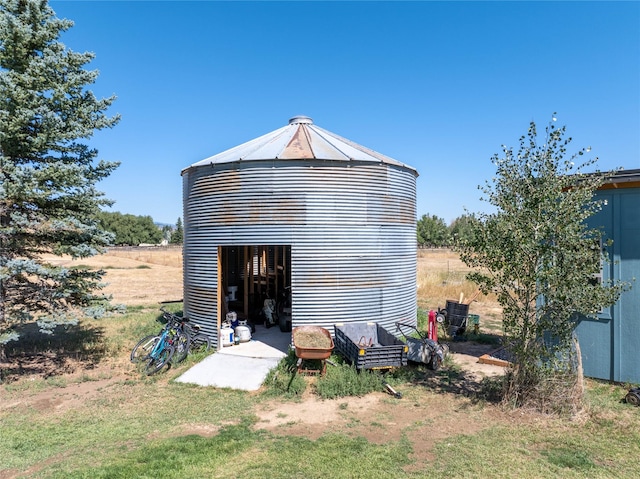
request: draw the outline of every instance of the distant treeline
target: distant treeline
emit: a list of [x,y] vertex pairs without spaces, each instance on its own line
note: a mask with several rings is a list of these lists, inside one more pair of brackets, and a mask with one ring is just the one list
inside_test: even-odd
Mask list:
[[[181,218],[178,218],[175,226],[168,225],[158,226],[153,220],[151,216],[139,216],[117,212],[102,212],[98,215],[101,228],[115,235],[113,246],[127,246],[172,244],[182,245],[184,234]],[[425,214],[417,221],[417,243],[419,248],[440,247],[449,247],[459,240],[467,240],[471,238],[471,223],[478,220],[472,215],[463,215],[457,218],[448,226],[443,219],[436,216]]]
[[138,216],[130,214],[123,214],[119,212],[106,212],[102,211],[98,216],[101,229],[114,234],[113,245],[120,246],[136,246],[142,244],[150,245],[161,244],[182,244],[183,238],[183,231],[181,219],[179,217],[175,226],[165,225],[161,227],[155,224],[151,216]]
[[436,247],[446,247],[451,246],[457,241],[461,240],[463,241],[471,239],[472,231],[471,224],[478,220],[472,215],[463,215],[457,218],[448,226],[443,219],[436,216],[425,214],[417,222],[417,243],[419,248]]

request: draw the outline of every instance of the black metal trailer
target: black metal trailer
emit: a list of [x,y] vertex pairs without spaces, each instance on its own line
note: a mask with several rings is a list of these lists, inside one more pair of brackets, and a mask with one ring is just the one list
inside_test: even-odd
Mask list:
[[352,323],[338,323],[334,325],[335,335],[334,341],[336,350],[359,370],[364,369],[383,369],[407,365],[407,356],[408,346],[375,322],[354,322]]

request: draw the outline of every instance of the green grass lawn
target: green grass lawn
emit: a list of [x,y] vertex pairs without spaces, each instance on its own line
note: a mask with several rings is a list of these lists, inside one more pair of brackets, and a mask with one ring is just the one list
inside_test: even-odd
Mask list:
[[[370,441],[349,431],[348,425],[339,430],[327,426],[327,431],[314,439],[266,429],[258,420],[257,414],[268,400],[298,404],[300,395],[279,395],[272,390],[256,393],[197,387],[172,381],[198,359],[193,357],[180,367],[149,378],[124,361],[136,339],[158,327],[156,310],[141,308],[108,320],[81,322],[80,329],[100,334],[73,334],[64,350],[76,354],[86,369],[79,375],[55,375],[43,380],[27,377],[0,385],[0,478],[236,478],[490,478],[494,477],[633,478],[640,472],[640,409],[620,402],[629,387],[588,380],[585,412],[573,419],[547,417],[519,411],[504,411],[472,394],[462,394],[452,386],[460,375],[449,362],[441,372],[404,371],[389,377],[404,398],[385,401],[391,415],[394,408],[416,408],[416,422],[404,427],[392,440]],[[450,406],[441,414],[454,414],[485,426],[451,434],[444,430],[435,437],[415,437],[426,422],[419,411],[435,398]],[[83,382],[101,385],[89,395],[75,397],[67,392]],[[378,417],[370,419],[370,427],[383,430],[387,425]],[[67,394],[64,408],[55,406],[56,394]],[[423,443],[430,445],[430,453],[417,458]],[[112,368],[86,366],[85,356],[97,365],[112,364]],[[312,394],[316,386],[314,381],[309,379],[306,394]],[[430,425],[438,427],[438,414]],[[91,347],[101,353],[92,355]],[[327,374],[336,374],[331,366]]]

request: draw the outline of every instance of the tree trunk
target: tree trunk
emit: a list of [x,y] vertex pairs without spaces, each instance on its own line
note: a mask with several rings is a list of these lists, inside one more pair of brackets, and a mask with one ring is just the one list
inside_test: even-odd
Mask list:
[[0,333],[1,331],[6,319],[5,316],[5,309],[6,311],[5,304],[6,297],[5,292],[4,281],[0,279]]
[[[6,323],[6,312],[5,301],[6,297],[5,292],[4,281],[0,280],[0,335],[5,332],[4,327]],[[5,344],[0,342],[0,364],[8,364],[8,359],[6,355]]]

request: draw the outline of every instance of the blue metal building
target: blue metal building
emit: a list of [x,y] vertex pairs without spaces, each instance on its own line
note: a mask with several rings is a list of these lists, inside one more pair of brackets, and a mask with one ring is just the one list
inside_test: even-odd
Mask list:
[[597,193],[597,197],[606,201],[602,211],[590,219],[590,227],[602,228],[606,238],[613,240],[612,246],[607,247],[611,262],[603,268],[602,276],[604,281],[611,279],[626,281],[632,283],[632,289],[624,293],[616,304],[602,311],[597,320],[586,319],[581,321],[576,329],[582,354],[584,374],[589,377],[621,382],[640,383],[640,295],[637,290],[640,286],[634,279],[640,278],[640,169],[617,172]]

